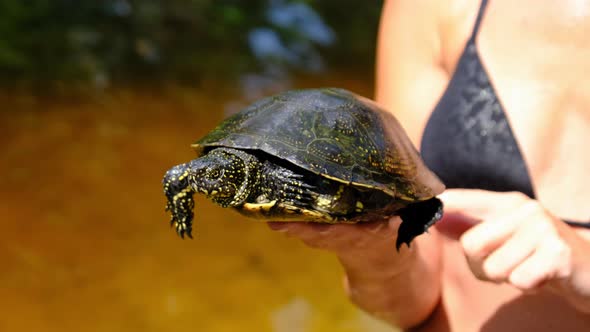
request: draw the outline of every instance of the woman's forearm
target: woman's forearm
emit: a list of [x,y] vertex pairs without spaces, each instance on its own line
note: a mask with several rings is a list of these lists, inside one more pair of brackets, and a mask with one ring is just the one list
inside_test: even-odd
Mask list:
[[391,253],[383,252],[372,252],[362,255],[358,253],[338,255],[346,274],[345,286],[351,301],[370,314],[393,325],[405,328],[413,327],[421,323],[431,315],[439,302],[441,293],[440,274],[440,250],[436,250],[437,240],[435,235],[431,236],[425,235],[414,242],[411,249],[403,247],[398,254],[394,248],[390,248]]
[[398,216],[386,221],[380,221],[369,223],[351,224],[318,225],[311,223],[269,223],[271,228],[291,236],[296,236],[309,246],[330,251],[336,254],[346,272],[348,294],[353,302],[370,314],[399,327],[406,328],[418,325],[428,318],[440,300],[441,288],[441,252],[442,245],[440,235],[433,227],[429,234],[423,234],[412,241],[411,250],[404,246],[397,253],[395,244],[400,222]]

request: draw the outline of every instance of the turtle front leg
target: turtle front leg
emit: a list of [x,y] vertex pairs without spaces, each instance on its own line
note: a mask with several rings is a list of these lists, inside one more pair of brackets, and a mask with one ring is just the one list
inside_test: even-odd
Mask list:
[[174,167],[167,171],[163,179],[164,194],[167,198],[166,211],[171,211],[171,226],[174,226],[178,235],[183,238],[185,234],[192,239],[192,226],[194,202],[193,197],[194,192],[189,183],[189,168],[188,164],[181,164]]
[[290,203],[300,207],[309,206],[313,201],[313,186],[303,181],[304,176],[296,173],[288,169],[270,162],[266,161],[263,166],[260,175],[259,184],[259,190],[256,194],[256,202],[261,203],[269,201],[277,200]]

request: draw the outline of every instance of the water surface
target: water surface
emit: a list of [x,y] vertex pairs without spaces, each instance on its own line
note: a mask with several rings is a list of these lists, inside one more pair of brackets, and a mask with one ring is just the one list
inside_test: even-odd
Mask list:
[[[3,156],[0,166],[0,214],[3,238],[0,245],[0,331],[254,331],[291,332],[324,331],[348,332],[389,330],[363,314],[350,304],[341,290],[341,270],[334,257],[327,253],[307,248],[298,241],[270,231],[265,224],[246,219],[232,211],[220,208],[199,197],[196,201],[194,240],[180,240],[168,226],[160,180],[167,168],[195,157],[189,145],[223,118],[228,106],[243,103],[236,94],[213,86],[199,89],[175,88],[160,90],[117,89],[88,98],[36,98],[22,94],[0,96],[0,148]],[[370,88],[365,79],[332,77],[312,82],[298,81],[296,87],[336,85],[370,96]]]

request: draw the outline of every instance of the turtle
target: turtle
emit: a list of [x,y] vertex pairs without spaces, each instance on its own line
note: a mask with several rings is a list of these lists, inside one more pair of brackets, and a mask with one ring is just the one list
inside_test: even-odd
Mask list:
[[404,242],[409,248],[411,240],[424,232],[443,216],[443,204],[436,196],[444,191],[445,186],[424,163],[402,127],[392,114],[371,100],[344,89],[336,88],[318,88],[287,91],[258,101],[224,120],[214,129],[191,145],[196,152],[197,158],[169,169],[163,179],[164,193],[167,199],[166,210],[171,212],[171,224],[182,238],[186,235],[192,239],[193,193],[200,193],[222,207],[232,207],[245,216],[268,221],[301,221],[327,223],[355,223],[382,220],[398,214],[402,220],[396,242],[397,251]]

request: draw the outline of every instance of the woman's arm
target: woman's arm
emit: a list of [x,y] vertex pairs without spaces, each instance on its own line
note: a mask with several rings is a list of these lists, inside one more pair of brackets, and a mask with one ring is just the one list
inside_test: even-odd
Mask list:
[[376,101],[395,115],[405,129],[415,146],[419,146],[421,136],[427,120],[447,85],[450,76],[444,67],[442,38],[445,34],[445,19],[441,8],[447,5],[447,1],[425,0],[390,0],[385,2],[383,9],[378,37],[376,67]]
[[[398,254],[395,249],[395,241],[399,224],[399,218],[393,218],[388,222],[379,222],[360,225],[316,225],[301,223],[271,223],[270,227],[301,239],[309,246],[334,252],[344,268],[346,275],[345,286],[352,301],[367,312],[392,324],[404,328],[415,326],[427,319],[439,303],[441,290],[440,240],[435,230],[414,240],[410,249],[403,247]],[[447,84],[448,76],[441,66],[440,24],[441,8],[445,6],[445,2],[434,0],[391,0],[385,2],[379,34],[377,64],[377,100],[398,118],[412,140],[417,145],[427,117]]]
[[417,237],[412,243],[410,248],[403,246],[398,253],[395,248],[395,241],[400,222],[395,216],[388,222],[378,222],[359,224],[338,224],[334,225],[299,223],[269,223],[270,228],[298,238],[311,247],[334,252],[344,268],[345,274],[345,288],[351,301],[370,314],[399,327],[406,328],[418,325],[430,316],[440,299],[440,240],[436,231]]

